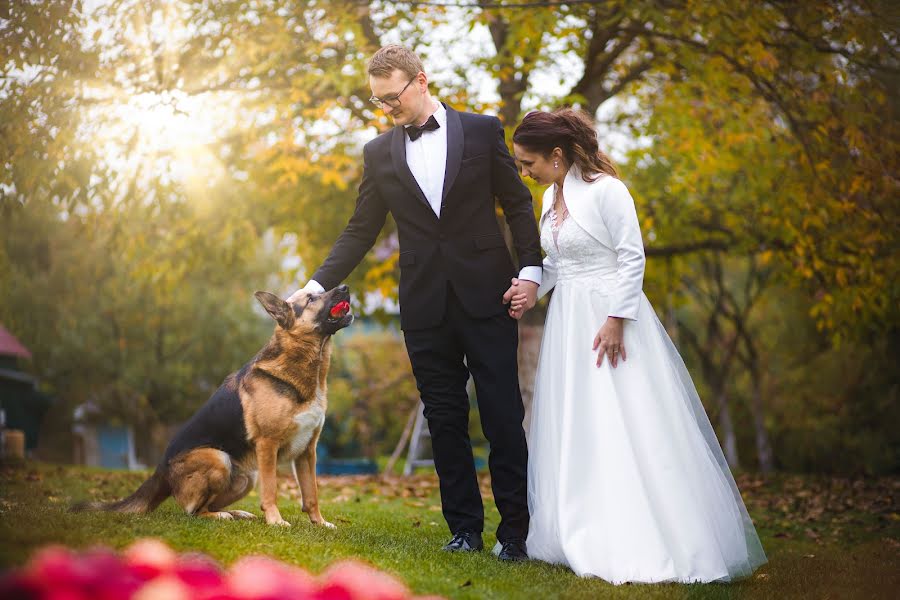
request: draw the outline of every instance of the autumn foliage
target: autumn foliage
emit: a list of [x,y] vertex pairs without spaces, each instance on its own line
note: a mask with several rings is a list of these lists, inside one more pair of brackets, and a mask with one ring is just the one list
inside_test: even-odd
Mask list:
[[[521,3],[511,2],[405,3],[346,0],[311,2],[224,0],[212,2],[117,0],[87,3],[46,0],[0,4],[0,293],[0,322],[33,351],[32,373],[69,409],[89,401],[120,422],[167,426],[186,419],[225,376],[259,350],[269,323],[252,313],[252,291],[266,288],[290,295],[321,264],[353,212],[363,168],[362,145],[392,124],[369,100],[366,60],[382,44],[399,40],[421,54],[434,96],[456,109],[498,115],[509,133],[528,110],[573,105],[596,117],[601,147],[611,153],[636,202],[648,259],[643,287],[685,360],[735,469],[894,474],[900,467],[897,358],[900,354],[900,205],[897,201],[900,166],[897,1],[737,2],[733,0]],[[325,425],[330,449],[374,456],[390,451],[416,398],[401,343],[379,342],[378,349],[358,342],[344,367],[332,371],[335,426]],[[354,292],[354,313],[388,322],[398,283],[400,239],[390,216],[379,239],[346,282]]]

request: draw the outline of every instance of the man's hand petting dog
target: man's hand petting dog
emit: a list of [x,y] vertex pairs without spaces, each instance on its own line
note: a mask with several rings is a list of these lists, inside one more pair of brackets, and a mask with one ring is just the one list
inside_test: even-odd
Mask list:
[[537,300],[537,296],[538,284],[529,280],[512,278],[510,288],[504,293],[503,300],[504,304],[509,304],[508,312],[511,317],[517,320],[521,318],[527,310],[533,308]]

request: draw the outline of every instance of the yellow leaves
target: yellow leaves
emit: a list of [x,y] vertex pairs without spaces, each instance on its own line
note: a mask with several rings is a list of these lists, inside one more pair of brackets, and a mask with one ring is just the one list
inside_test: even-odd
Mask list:
[[848,279],[846,271],[840,268],[835,270],[835,279],[840,287],[845,287],[848,283]]
[[335,153],[324,156],[318,161],[316,166],[319,173],[321,183],[325,186],[332,186],[342,191],[346,190],[357,174],[357,162],[355,157],[342,153]]
[[851,150],[859,150],[867,146],[864,134],[859,128],[850,126],[846,128],[844,135],[848,145]]
[[399,258],[399,251],[395,251],[388,258],[369,269],[365,276],[365,282],[367,286],[378,290],[384,297],[389,298],[396,297],[397,291],[398,280],[396,279],[397,265]]
[[850,179],[850,186],[847,194],[852,196],[861,193],[867,193],[872,190],[873,182],[867,177],[861,176],[857,176]]
[[270,165],[270,170],[277,174],[276,180],[279,185],[288,184],[293,185],[297,184],[301,175],[307,174],[312,170],[312,166],[309,160],[292,154],[284,153],[276,156]]
[[348,187],[346,180],[339,172],[332,170],[326,169],[322,171],[321,178],[322,184],[327,186],[332,185],[342,190]]
[[770,72],[774,72],[779,63],[778,59],[770,52],[761,47],[761,45],[755,45],[754,49],[751,53],[751,57],[756,61],[758,67],[763,67],[759,70],[765,70]]
[[289,97],[291,103],[300,104],[308,104],[312,101],[312,97],[306,92],[306,90],[300,87],[293,87],[290,92]]

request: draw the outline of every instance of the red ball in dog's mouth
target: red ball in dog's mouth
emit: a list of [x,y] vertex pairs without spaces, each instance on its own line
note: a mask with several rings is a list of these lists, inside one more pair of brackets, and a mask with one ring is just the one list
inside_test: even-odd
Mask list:
[[341,318],[347,315],[350,310],[350,305],[348,301],[341,301],[332,307],[330,311],[330,316],[334,318]]

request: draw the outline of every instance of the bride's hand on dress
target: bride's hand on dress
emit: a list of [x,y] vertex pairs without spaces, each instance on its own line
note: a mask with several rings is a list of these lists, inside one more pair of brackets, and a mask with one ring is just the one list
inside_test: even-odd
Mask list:
[[607,320],[598,332],[594,339],[593,346],[593,350],[598,351],[597,366],[601,367],[605,355],[610,363],[613,368],[617,368],[619,356],[624,361],[627,359],[626,352],[623,342],[624,334],[624,319],[617,317],[608,317]]

